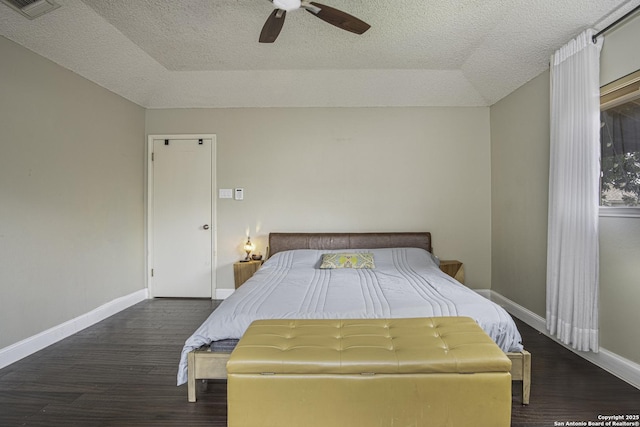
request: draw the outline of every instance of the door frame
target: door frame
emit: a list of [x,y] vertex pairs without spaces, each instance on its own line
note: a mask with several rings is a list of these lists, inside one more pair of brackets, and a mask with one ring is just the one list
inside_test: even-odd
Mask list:
[[154,298],[152,267],[154,258],[153,249],[153,191],[154,185],[153,162],[152,157],[154,140],[161,139],[209,139],[212,141],[211,152],[211,164],[213,169],[211,175],[211,225],[212,229],[211,238],[211,251],[212,255],[211,270],[211,298],[215,300],[216,290],[217,250],[217,235],[216,184],[217,167],[216,156],[216,134],[149,134],[147,138],[145,167],[147,184],[145,194],[146,225],[145,230],[145,247],[146,259],[145,266],[146,272],[145,279],[148,292],[150,298]]

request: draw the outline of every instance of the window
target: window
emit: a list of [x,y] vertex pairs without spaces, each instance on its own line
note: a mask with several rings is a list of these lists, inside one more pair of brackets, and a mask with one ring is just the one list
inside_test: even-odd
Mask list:
[[634,73],[607,85],[601,88],[601,201],[600,216],[640,216],[640,70]]

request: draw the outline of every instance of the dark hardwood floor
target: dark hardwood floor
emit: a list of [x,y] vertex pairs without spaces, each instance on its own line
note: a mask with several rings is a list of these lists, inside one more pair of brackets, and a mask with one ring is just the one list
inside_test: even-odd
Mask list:
[[[176,387],[177,364],[184,340],[192,333],[217,305],[216,301],[156,299],[145,301],[20,361],[0,370],[0,426],[226,426],[226,381],[199,383],[197,403],[188,403],[186,386]],[[640,415],[640,391],[579,357],[526,325],[518,321],[526,348],[532,353],[533,369],[531,404],[525,407],[520,405],[521,395],[519,386],[513,389],[512,426],[550,427],[577,421],[598,421],[598,415]]]

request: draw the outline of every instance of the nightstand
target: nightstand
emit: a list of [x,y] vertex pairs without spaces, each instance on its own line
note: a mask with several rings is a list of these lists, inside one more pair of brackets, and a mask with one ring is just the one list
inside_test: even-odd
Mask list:
[[263,260],[253,260],[245,262],[238,262],[234,263],[234,272],[235,288],[238,288],[247,280],[259,269],[262,264]]
[[455,260],[440,260],[440,268],[443,272],[452,277],[464,285],[464,266],[462,262]]

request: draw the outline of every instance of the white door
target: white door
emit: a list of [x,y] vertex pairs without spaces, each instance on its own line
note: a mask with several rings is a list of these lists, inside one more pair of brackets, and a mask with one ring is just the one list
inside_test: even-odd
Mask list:
[[212,139],[188,139],[153,139],[150,178],[150,231],[151,291],[153,297],[212,297],[212,249],[213,245],[212,202]]

